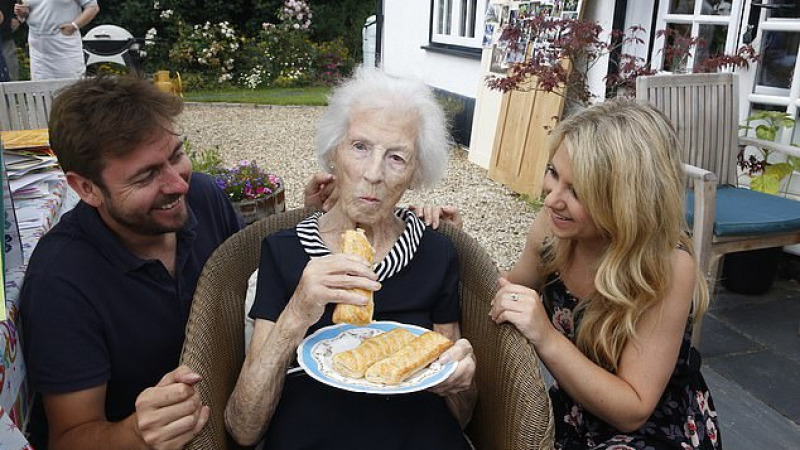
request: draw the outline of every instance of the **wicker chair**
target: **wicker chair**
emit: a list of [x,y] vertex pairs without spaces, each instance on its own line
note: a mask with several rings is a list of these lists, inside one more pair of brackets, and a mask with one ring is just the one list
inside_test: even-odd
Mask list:
[[[479,400],[467,433],[478,450],[544,449],[552,447],[553,421],[548,398],[536,354],[525,338],[509,325],[497,326],[488,319],[489,303],[497,289],[497,271],[490,257],[473,238],[458,229],[445,225],[440,229],[453,240],[461,260],[462,333],[473,345],[478,363],[476,377],[479,393]],[[244,357],[244,299],[249,275],[258,265],[262,238],[273,232],[293,226],[309,214],[310,210],[296,209],[261,220],[241,231],[220,246],[206,264],[197,286],[187,328],[181,361],[202,375],[204,380],[198,385],[203,402],[211,407],[211,419],[204,429],[186,448],[192,450],[240,449],[225,430],[223,411],[237,380]]]

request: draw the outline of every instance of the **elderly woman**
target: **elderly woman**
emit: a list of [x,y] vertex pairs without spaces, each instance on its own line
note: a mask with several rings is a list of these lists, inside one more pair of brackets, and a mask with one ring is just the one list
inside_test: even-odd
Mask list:
[[[236,386],[225,412],[226,424],[233,437],[242,445],[251,445],[263,438],[269,450],[310,448],[351,449],[469,449],[461,429],[468,421],[477,395],[473,382],[475,363],[470,344],[459,336],[458,260],[451,241],[428,227],[410,211],[395,206],[407,189],[432,185],[445,175],[449,142],[443,112],[429,89],[420,82],[390,77],[378,70],[361,68],[354,77],[335,90],[318,126],[318,154],[323,167],[336,177],[338,200],[327,213],[316,213],[292,229],[281,231],[264,239],[255,302],[249,314],[256,319],[252,341]],[[355,288],[374,291],[375,319],[412,324],[438,331],[456,342],[440,359],[460,361],[455,372],[442,383],[427,391],[393,396],[354,393],[327,386],[293,369],[296,349],[307,334],[330,324],[335,303],[365,305],[365,297],[350,290]],[[376,251],[376,267],[370,267],[364,260],[341,252],[343,231],[362,227]]]

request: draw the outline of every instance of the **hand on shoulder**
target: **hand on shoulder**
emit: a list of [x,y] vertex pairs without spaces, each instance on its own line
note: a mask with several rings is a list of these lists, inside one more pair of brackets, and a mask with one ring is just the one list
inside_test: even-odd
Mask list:
[[459,229],[463,229],[463,220],[457,207],[448,205],[442,205],[425,204],[421,205],[409,205],[408,209],[416,213],[417,216],[424,221],[427,226],[437,230],[441,222],[448,222]]

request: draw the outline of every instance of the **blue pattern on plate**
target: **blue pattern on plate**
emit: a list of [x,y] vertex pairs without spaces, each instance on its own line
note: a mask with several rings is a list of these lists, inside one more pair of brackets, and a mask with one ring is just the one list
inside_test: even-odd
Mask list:
[[345,377],[335,372],[330,365],[330,358],[336,353],[353,348],[362,340],[401,326],[417,336],[430,330],[417,326],[386,321],[382,321],[363,326],[357,326],[346,324],[338,324],[322,328],[306,338],[297,349],[298,362],[308,375],[325,384],[347,391],[380,394],[403,394],[424,390],[443,381],[456,369],[457,363],[451,362],[444,365],[432,364],[398,385],[383,385],[369,382],[363,379],[353,379]]

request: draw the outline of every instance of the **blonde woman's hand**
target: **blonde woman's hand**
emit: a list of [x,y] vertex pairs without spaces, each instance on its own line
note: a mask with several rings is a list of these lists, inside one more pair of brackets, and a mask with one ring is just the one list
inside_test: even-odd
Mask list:
[[468,340],[462,338],[457,340],[453,346],[442,354],[437,361],[441,364],[445,364],[454,361],[458,362],[456,369],[448,378],[441,383],[428,389],[430,391],[442,396],[447,396],[459,393],[468,390],[473,384],[476,366],[475,358],[473,349]]
[[365,260],[357,256],[343,253],[337,253],[313,259],[306,265],[299,283],[287,307],[293,314],[307,326],[311,326],[320,319],[328,303],[342,303],[363,306],[367,301],[366,297],[350,290],[359,289],[371,291],[380,290],[381,284],[376,281],[377,275]]
[[424,204],[419,206],[415,205],[409,205],[408,209],[415,212],[418,217],[424,221],[426,225],[434,229],[438,229],[440,223],[444,221],[449,222],[459,229],[463,229],[463,222],[458,207],[446,205],[432,205]]
[[498,324],[507,322],[513,324],[533,345],[540,345],[551,333],[556,331],[549,319],[538,292],[525,286],[514,284],[501,277],[499,281],[500,289],[492,301],[492,305],[489,314],[492,320]]

